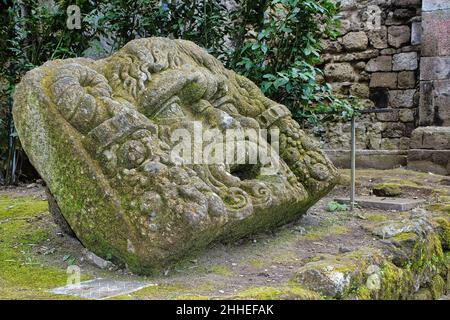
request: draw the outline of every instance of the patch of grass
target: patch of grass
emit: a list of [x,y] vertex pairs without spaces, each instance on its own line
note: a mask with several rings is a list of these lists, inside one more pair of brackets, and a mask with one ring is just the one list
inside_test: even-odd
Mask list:
[[367,220],[373,222],[380,222],[388,220],[388,219],[385,215],[381,214],[369,214],[367,215],[366,216]]
[[324,238],[328,236],[335,235],[342,235],[348,232],[348,230],[345,226],[335,225],[334,226],[326,227],[322,227],[312,231],[306,233],[304,237],[305,239],[310,240],[315,240],[320,238]]
[[208,268],[209,273],[212,273],[223,276],[230,276],[234,273],[226,266],[222,265],[215,265]]

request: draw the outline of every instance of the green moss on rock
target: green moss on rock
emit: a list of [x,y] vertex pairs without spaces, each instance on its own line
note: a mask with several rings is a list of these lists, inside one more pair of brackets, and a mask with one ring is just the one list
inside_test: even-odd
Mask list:
[[376,196],[385,197],[396,197],[401,195],[402,193],[401,187],[399,184],[393,183],[381,183],[383,184],[378,184],[373,187],[373,192]]

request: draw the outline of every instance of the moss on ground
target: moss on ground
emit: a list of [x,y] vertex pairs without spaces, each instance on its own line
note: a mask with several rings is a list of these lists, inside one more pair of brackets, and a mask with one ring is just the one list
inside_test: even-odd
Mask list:
[[297,300],[318,300],[323,299],[318,293],[308,290],[298,285],[293,286],[277,287],[265,286],[261,286],[248,288],[243,291],[232,297],[233,299],[252,300],[278,300],[282,299]]
[[376,196],[387,197],[396,197],[401,195],[402,193],[401,186],[400,184],[392,183],[381,183],[383,184],[378,184],[373,187],[373,192]]
[[39,199],[31,198],[19,198],[13,199],[3,196],[0,199],[0,297],[3,299],[47,299],[60,298],[62,297],[48,293],[48,289],[60,286],[65,285],[67,280],[67,275],[65,271],[54,267],[44,265],[33,256],[31,252],[32,248],[40,243],[44,242],[48,237],[48,230],[45,225],[31,224],[34,219],[41,220],[43,215],[48,215],[47,208],[47,202]]

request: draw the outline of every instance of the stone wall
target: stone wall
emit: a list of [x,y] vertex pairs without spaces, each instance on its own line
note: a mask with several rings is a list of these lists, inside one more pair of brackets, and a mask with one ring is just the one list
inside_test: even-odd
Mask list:
[[418,119],[420,127],[413,132],[407,162],[409,169],[428,171],[440,174],[450,174],[450,0],[423,0],[422,7],[422,19],[423,39],[421,51],[420,74],[420,92],[419,115]]
[[[390,108],[393,112],[366,116],[358,119],[357,138],[357,148],[363,150],[408,150],[412,131],[418,126],[419,86],[419,71],[421,40],[421,0],[348,0],[342,2],[343,8],[341,15],[343,20],[342,35],[337,41],[326,40],[324,53],[322,57],[325,80],[331,83],[336,93],[346,96],[351,95],[361,98],[368,108]],[[322,132],[315,132],[321,139],[324,149],[339,150],[348,150],[350,138],[349,124],[329,123]]]

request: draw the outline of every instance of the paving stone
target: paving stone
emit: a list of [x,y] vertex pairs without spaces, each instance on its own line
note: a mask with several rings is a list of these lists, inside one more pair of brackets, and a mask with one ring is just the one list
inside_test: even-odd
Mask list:
[[99,278],[93,280],[81,282],[79,285],[74,284],[72,285],[68,285],[50,290],[50,292],[56,294],[73,296],[88,299],[98,299],[96,300],[104,299],[120,295],[124,295],[144,288],[150,286],[154,285],[154,284],[132,281],[123,281]]
[[[426,201],[419,199],[395,198],[388,198],[368,196],[360,196],[355,199],[358,205],[363,208],[371,208],[384,210],[388,210],[405,211],[413,209]],[[340,203],[349,204],[351,199],[347,198],[336,198],[335,201]]]

